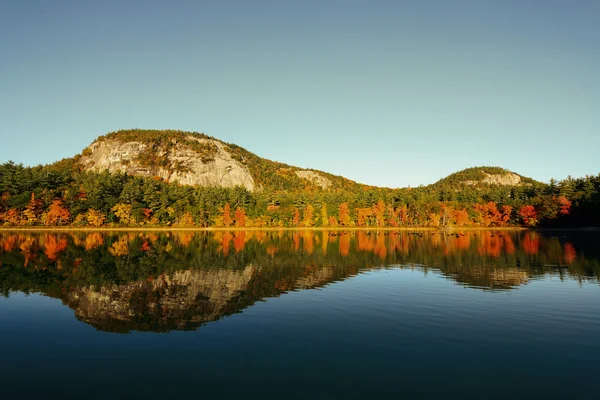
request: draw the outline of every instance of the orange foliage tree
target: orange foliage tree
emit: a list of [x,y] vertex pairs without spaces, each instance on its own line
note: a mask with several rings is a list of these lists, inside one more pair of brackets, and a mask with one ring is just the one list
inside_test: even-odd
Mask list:
[[345,202],[340,204],[338,208],[338,212],[339,224],[343,226],[350,226],[351,222],[350,214],[348,204],[349,203]]
[[377,203],[377,204],[373,206],[373,212],[375,216],[376,223],[378,227],[383,227],[385,224],[385,205],[384,201],[380,199]]
[[454,221],[454,222],[458,227],[462,227],[469,224],[469,217],[468,213],[465,208],[460,210],[453,210],[452,213],[452,217]]
[[23,212],[23,216],[25,217],[25,223],[32,225],[38,222],[38,218],[41,211],[41,201],[36,200],[34,192],[33,194],[32,192],[30,200],[26,208]]
[[52,202],[52,203],[49,207],[48,212],[46,218],[46,223],[49,225],[64,225],[69,223],[70,217],[70,213],[67,209],[62,206],[62,201],[57,199]]
[[246,225],[246,214],[244,209],[239,207],[236,210],[234,215],[235,219],[235,223],[237,227],[245,227]]
[[484,226],[498,225],[502,222],[501,214],[497,208],[496,202],[489,201],[488,203],[484,204],[475,204],[474,207],[475,211],[479,213],[482,222]]

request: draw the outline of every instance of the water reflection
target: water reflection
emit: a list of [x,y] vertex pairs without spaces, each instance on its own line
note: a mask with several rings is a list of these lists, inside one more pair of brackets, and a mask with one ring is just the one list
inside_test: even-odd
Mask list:
[[189,330],[242,310],[262,299],[278,296],[288,291],[320,287],[352,276],[369,269],[390,266],[418,269],[426,273],[433,270],[467,287],[489,290],[511,290],[538,277],[550,274],[566,279],[598,281],[600,269],[594,243],[598,235],[593,233],[563,235],[536,232],[468,231],[456,233],[389,231],[256,231],[173,232],[142,232],[0,233],[0,289],[6,297],[12,292],[39,293],[59,299],[74,310],[77,318],[101,330],[115,332]]

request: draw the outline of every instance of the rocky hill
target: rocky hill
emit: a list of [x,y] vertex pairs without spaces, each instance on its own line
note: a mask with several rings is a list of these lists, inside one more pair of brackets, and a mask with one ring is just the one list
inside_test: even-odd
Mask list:
[[513,172],[499,167],[482,166],[478,167],[468,168],[450,175],[433,184],[435,186],[450,186],[454,187],[486,185],[517,186],[534,185],[537,181]]
[[269,187],[280,189],[302,189],[306,188],[325,189],[348,188],[361,185],[345,178],[320,171],[302,169],[262,158],[238,146],[226,143],[201,133],[164,130],[123,130],[101,136],[83,151],[76,161],[84,170],[100,172],[105,170],[147,177],[157,177],[168,182],[176,182],[186,185],[229,187],[241,186],[251,191]]

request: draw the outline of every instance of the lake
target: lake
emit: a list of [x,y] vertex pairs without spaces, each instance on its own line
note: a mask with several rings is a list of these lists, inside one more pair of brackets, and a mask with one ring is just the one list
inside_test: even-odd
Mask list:
[[0,377],[2,398],[159,398],[163,397],[323,399],[344,398],[598,398],[597,380],[600,375],[600,233],[592,231],[457,231],[450,234],[431,231],[254,231],[166,232],[0,232]]

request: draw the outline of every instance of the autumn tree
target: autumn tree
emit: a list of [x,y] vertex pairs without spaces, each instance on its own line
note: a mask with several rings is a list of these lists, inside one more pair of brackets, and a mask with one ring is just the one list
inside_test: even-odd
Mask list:
[[321,208],[321,225],[325,227],[329,225],[329,220],[328,216],[327,207],[324,203]]
[[309,204],[305,207],[304,211],[303,226],[308,227],[310,227],[314,225],[314,207],[310,204]]
[[466,209],[462,209],[458,210],[453,210],[452,213],[452,218],[457,227],[462,227],[468,225],[469,221],[469,215]]
[[119,219],[119,222],[125,225],[134,225],[136,222],[135,218],[131,214],[132,206],[129,204],[118,203],[118,204],[111,208],[111,212],[113,212],[115,216]]
[[502,226],[507,226],[509,223],[513,209],[512,207],[508,205],[504,205],[501,209],[501,221],[499,225]]
[[292,222],[293,226],[299,226],[300,220],[300,213],[298,208],[296,207],[294,207],[294,212]]
[[556,200],[559,206],[559,214],[564,215],[568,215],[570,212],[572,204],[573,203],[564,196],[559,196]]
[[193,216],[188,212],[183,213],[177,222],[177,225],[184,226],[193,226],[195,225]]
[[496,202],[490,201],[485,204],[475,204],[474,207],[475,211],[478,212],[482,221],[484,226],[498,225],[502,222],[501,214],[497,208]]
[[239,207],[236,210],[234,215],[236,228],[237,227],[245,227],[246,225],[246,214],[244,209]]
[[385,224],[385,204],[384,202],[381,198],[377,203],[377,204],[373,206],[373,212],[375,217],[376,223],[378,227],[383,227]]
[[537,211],[535,209],[532,205],[525,205],[520,208],[518,213],[521,217],[522,218],[524,223],[529,226],[533,226],[537,225],[538,221],[537,217],[538,217]]
[[405,205],[400,206],[397,211],[398,217],[399,222],[401,226],[406,226],[410,223],[409,218],[409,214],[408,207]]
[[23,215],[26,220],[26,224],[32,225],[38,222],[39,216],[41,212],[41,201],[37,200],[34,193],[32,192],[30,200],[26,208],[23,212]]
[[222,221],[224,226],[227,227],[231,226],[232,222],[231,213],[231,208],[229,202],[227,202],[224,207],[222,211]]
[[90,208],[86,214],[86,219],[89,225],[95,227],[99,227],[103,225],[105,223],[106,219],[105,215],[101,212],[97,210],[91,209]]
[[64,225],[69,223],[70,217],[70,213],[62,204],[62,200],[56,199],[52,203],[49,207],[46,217],[46,223],[49,225]]
[[345,202],[339,205],[338,210],[338,214],[339,224],[343,226],[350,226],[351,222],[350,214],[348,204],[349,203]]

